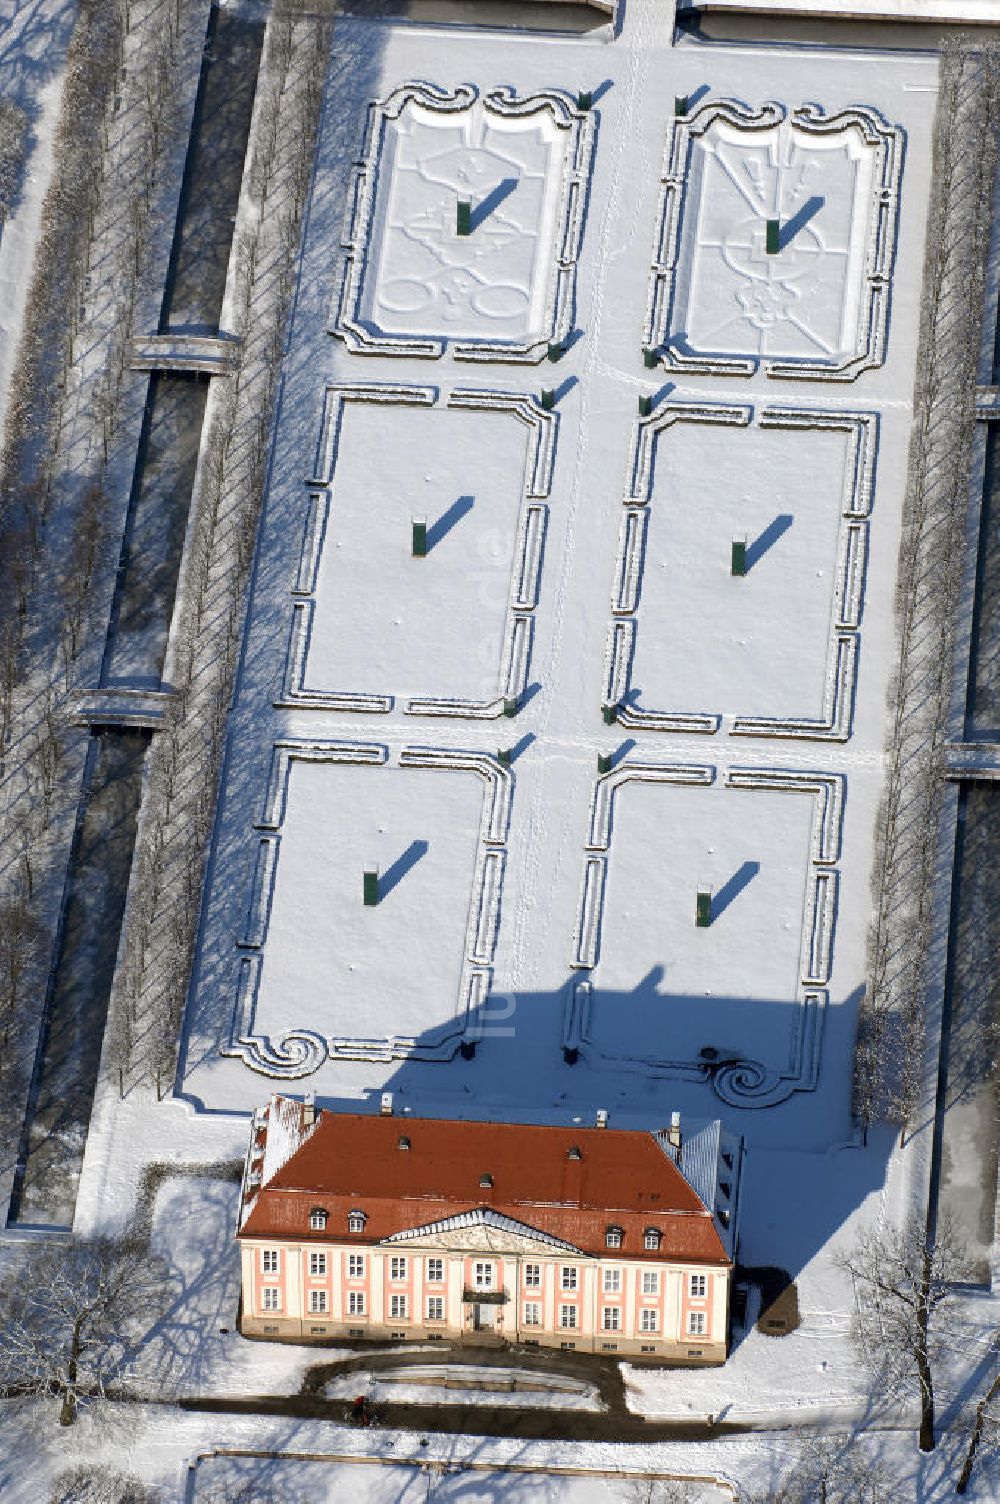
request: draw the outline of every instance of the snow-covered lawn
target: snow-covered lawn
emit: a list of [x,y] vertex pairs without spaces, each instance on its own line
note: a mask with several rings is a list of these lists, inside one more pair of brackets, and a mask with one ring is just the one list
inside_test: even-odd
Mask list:
[[[523,426],[508,414],[345,403],[327,523],[322,541],[303,688],[307,692],[361,692],[402,696],[452,696],[490,700],[496,695],[519,528],[527,439]],[[426,556],[413,557],[412,521],[426,524]]]

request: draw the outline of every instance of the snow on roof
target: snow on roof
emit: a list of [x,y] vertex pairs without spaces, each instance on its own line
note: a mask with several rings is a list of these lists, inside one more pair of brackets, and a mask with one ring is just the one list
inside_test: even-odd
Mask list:
[[[727,1251],[731,1254],[735,1236],[737,1195],[724,1196],[719,1183],[725,1181],[733,1192],[738,1185],[739,1167],[735,1158],[741,1151],[741,1141],[723,1133],[721,1121],[717,1119],[682,1133],[679,1150],[670,1142],[668,1130],[660,1130],[653,1135],[664,1151],[676,1165],[690,1186],[713,1216],[717,1229]],[[721,1157],[725,1151],[734,1161],[731,1169]],[[721,1209],[729,1212],[725,1220],[719,1215]]]
[[312,1122],[307,1121],[309,1104],[274,1093],[265,1105],[254,1113],[249,1147],[244,1168],[240,1205],[240,1228],[244,1223],[255,1205],[258,1194],[273,1178],[316,1129],[318,1119],[314,1116]]

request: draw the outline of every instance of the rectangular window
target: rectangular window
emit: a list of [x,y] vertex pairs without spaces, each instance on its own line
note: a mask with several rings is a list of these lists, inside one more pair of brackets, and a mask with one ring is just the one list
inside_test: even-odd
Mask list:
[[656,1332],[658,1329],[658,1312],[654,1309],[646,1308],[641,1310],[640,1315],[640,1328],[642,1332],[647,1333]]
[[647,1229],[644,1235],[644,1247],[648,1250],[657,1250],[660,1246],[660,1233],[655,1229]]
[[427,1319],[430,1321],[442,1321],[444,1318],[444,1299],[440,1296],[430,1296],[427,1301]]
[[348,1314],[353,1316],[365,1314],[365,1299],[364,1292],[356,1291],[352,1291],[348,1293]]
[[575,1329],[577,1325],[577,1308],[573,1305],[561,1305],[560,1310],[560,1327],[564,1329]]
[[280,1265],[278,1264],[279,1256],[278,1250],[266,1249],[262,1251],[262,1271],[266,1274],[276,1274]]
[[526,1287],[539,1287],[541,1283],[541,1265],[533,1263],[526,1263],[524,1266],[524,1282]]
[[659,1291],[659,1272],[644,1270],[642,1274],[642,1294],[645,1296],[658,1295]]
[[392,1257],[390,1260],[390,1279],[393,1281],[400,1281],[406,1279],[406,1261],[405,1257]]
[[619,1249],[622,1245],[622,1234],[620,1229],[612,1228],[607,1230],[606,1235],[606,1247]]
[[435,1283],[443,1282],[444,1276],[444,1263],[442,1258],[432,1257],[427,1260],[427,1276],[428,1282]]
[[705,1274],[691,1274],[689,1278],[689,1290],[691,1298],[705,1298],[707,1291],[707,1279]]
[[404,1295],[390,1295],[390,1318],[396,1320],[406,1319],[407,1313],[407,1297]]
[[690,1312],[688,1316],[688,1335],[704,1335],[706,1331],[706,1313],[699,1311],[695,1312]]
[[494,1272],[492,1262],[476,1262],[474,1268],[474,1282],[476,1287],[482,1289],[492,1288]]
[[309,1309],[311,1313],[319,1313],[326,1312],[327,1308],[327,1292],[324,1290],[313,1290],[309,1292]]
[[541,1305],[537,1302],[526,1302],[524,1306],[524,1326],[541,1326]]
[[314,1277],[321,1276],[325,1276],[327,1272],[327,1256],[325,1252],[316,1252],[310,1251],[309,1256],[309,1274]]
[[350,1254],[348,1257],[348,1279],[360,1279],[364,1278],[365,1270],[365,1256],[361,1254]]
[[605,1307],[603,1311],[603,1329],[607,1331],[619,1331],[621,1328],[621,1315],[620,1308],[616,1307]]
[[622,1286],[622,1271],[617,1268],[606,1268],[603,1272],[603,1288],[605,1293],[620,1293]]
[[280,1310],[280,1292],[278,1288],[274,1287],[264,1287],[262,1290],[262,1307],[264,1311],[276,1311]]
[[578,1282],[578,1272],[576,1268],[571,1266],[563,1266],[561,1270],[561,1289],[564,1291],[576,1291]]

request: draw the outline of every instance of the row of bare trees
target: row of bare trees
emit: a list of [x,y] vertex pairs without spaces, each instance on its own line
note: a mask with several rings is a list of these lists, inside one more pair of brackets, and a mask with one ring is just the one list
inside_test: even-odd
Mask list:
[[194,954],[205,856],[210,840],[228,716],[239,655],[246,597],[267,470],[270,433],[297,266],[297,251],[309,186],[329,48],[329,24],[315,16],[296,19],[296,7],[278,3],[271,15],[254,119],[247,187],[257,212],[244,217],[234,246],[231,318],[241,349],[232,376],[215,385],[201,457],[199,486],[172,636],[171,682],[176,696],[171,719],[156,740],[149,759],[144,822],[131,882],[112,1023],[113,1056],[122,1092],[132,1078],[152,1079],[159,1094],[174,1076],[183,1007]]
[[0,232],[10,214],[18,195],[22,181],[27,143],[28,121],[25,112],[10,99],[0,99]]
[[1000,55],[992,49],[955,46],[945,49],[937,120],[933,199],[928,217],[924,307],[896,603],[898,668],[889,691],[890,724],[884,792],[877,822],[867,989],[860,1014],[854,1073],[854,1111],[865,1130],[878,1118],[909,1124],[925,1081],[925,1001],[928,985],[956,633],[966,565],[967,498],[975,418],[975,394],[1000,125]]
[[[94,650],[106,628],[123,506],[108,473],[110,446],[120,412],[133,316],[146,268],[152,210],[176,105],[170,81],[177,69],[181,25],[192,0],[152,0],[141,8],[124,0],[82,0],[69,51],[51,183],[45,201],[0,451],[0,925],[0,1125],[8,1135],[23,1095],[28,1063],[21,1048],[33,1033],[44,992],[57,901],[58,851],[65,849],[85,749],[66,712],[82,653]],[[80,310],[85,300],[104,303],[108,316],[81,339]],[[122,203],[141,205],[141,214],[123,218]],[[0,200],[4,190],[4,149],[0,143]]]

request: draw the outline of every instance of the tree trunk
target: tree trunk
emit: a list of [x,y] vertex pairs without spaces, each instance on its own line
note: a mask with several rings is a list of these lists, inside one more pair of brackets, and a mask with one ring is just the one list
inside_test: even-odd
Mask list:
[[84,1318],[80,1316],[75,1323],[73,1329],[69,1362],[67,1372],[67,1379],[59,1420],[60,1426],[68,1426],[74,1423],[77,1413],[77,1401],[76,1388],[78,1373],[78,1366],[81,1343],[81,1330]]
[[919,1434],[919,1449],[927,1453],[935,1448],[934,1424],[935,1419],[933,1383],[928,1351],[928,1315],[925,1302],[922,1300],[918,1309],[918,1322],[919,1338],[917,1351],[915,1355],[919,1382],[921,1411]]
[[987,1408],[1000,1391],[1000,1374],[993,1381],[986,1395],[977,1407],[975,1420],[966,1457],[956,1485],[956,1493],[962,1495],[966,1493],[971,1477],[975,1458],[982,1436]]

